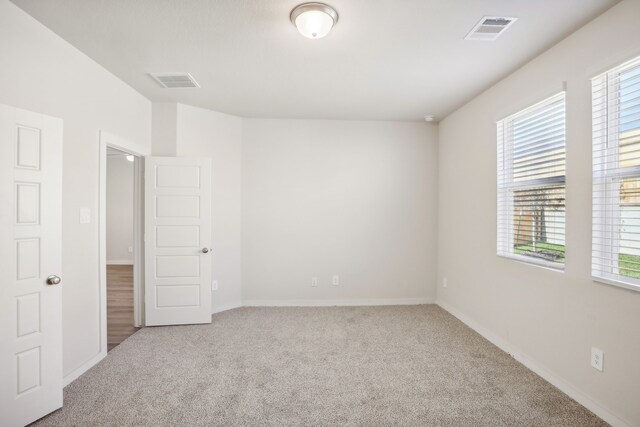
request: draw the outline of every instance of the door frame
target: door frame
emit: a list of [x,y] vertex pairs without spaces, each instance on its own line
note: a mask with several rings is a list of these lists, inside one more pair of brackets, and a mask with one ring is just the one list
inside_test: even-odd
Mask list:
[[107,260],[106,253],[106,199],[107,177],[107,148],[110,147],[127,153],[136,156],[137,160],[134,164],[134,219],[133,223],[134,231],[133,245],[134,249],[134,273],[133,277],[134,295],[134,326],[139,327],[144,326],[144,196],[143,192],[144,186],[144,162],[145,156],[150,154],[149,150],[135,143],[101,130],[99,134],[99,213],[98,217],[99,225],[99,284],[100,306],[100,352],[105,356],[107,352],[107,286],[106,264]]

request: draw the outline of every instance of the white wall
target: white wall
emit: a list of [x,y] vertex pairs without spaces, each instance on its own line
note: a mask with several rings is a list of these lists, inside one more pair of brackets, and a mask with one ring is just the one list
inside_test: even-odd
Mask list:
[[[591,98],[590,77],[640,54],[640,1],[628,0],[619,4],[464,106],[440,123],[439,154],[439,282],[448,277],[448,288],[438,287],[438,299],[442,304],[485,330],[532,364],[568,385],[588,400],[613,413],[630,425],[640,425],[640,293],[595,282],[590,277],[591,245]],[[567,81],[567,129],[566,272],[559,272],[496,257],[496,120],[559,91]],[[604,350],[604,373],[590,368],[590,352],[592,345]]]
[[134,187],[134,163],[127,160],[124,154],[116,157],[108,157],[107,163],[106,214],[106,254],[107,264],[133,264],[133,253],[128,252],[128,247],[133,247]]
[[[425,302],[435,298],[437,194],[437,127],[423,123],[245,119],[243,128],[242,223],[242,254],[243,302],[248,305],[291,304],[406,302]],[[340,286],[331,286],[331,278],[336,273],[340,278]],[[319,286],[310,287],[312,275],[318,277]]]
[[[218,290],[213,292],[213,312],[241,306],[241,174],[242,140],[242,119],[237,117],[191,106],[178,104],[176,109],[177,113],[176,150],[178,156],[208,157],[212,159],[212,279],[218,281]],[[165,107],[165,111],[171,111],[171,107]]]
[[176,156],[177,130],[177,112],[178,104],[174,103],[161,103],[157,102],[152,104],[152,151],[154,156]]
[[[62,233],[63,323],[63,359],[65,376],[70,374],[99,353],[98,261],[98,227],[96,214],[98,210],[98,130],[103,129],[150,149],[151,104],[146,99],[7,0],[0,1],[0,103],[59,117],[64,120],[63,216]],[[78,220],[79,207],[89,207],[92,213],[91,224],[80,225]]]

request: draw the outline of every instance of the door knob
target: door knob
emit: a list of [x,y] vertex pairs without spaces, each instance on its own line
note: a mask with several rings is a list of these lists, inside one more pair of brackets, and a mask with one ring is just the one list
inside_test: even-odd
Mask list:
[[206,248],[202,248],[202,253],[206,253],[205,254],[209,252],[210,250],[211,249],[204,247]]
[[53,275],[51,275],[47,277],[46,282],[49,285],[56,285],[60,283],[61,282],[61,278],[59,276]]

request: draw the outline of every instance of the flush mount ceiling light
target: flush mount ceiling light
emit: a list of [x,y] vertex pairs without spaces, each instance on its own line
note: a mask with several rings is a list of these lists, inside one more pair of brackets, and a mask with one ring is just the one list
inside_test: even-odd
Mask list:
[[300,33],[304,36],[311,39],[318,39],[326,36],[338,20],[338,14],[335,9],[328,5],[321,3],[311,2],[298,5],[291,11],[290,18],[291,22],[295,25]]

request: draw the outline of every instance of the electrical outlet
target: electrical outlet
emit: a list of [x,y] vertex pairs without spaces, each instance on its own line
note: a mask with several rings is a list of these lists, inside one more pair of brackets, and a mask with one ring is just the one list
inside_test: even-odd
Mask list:
[[217,291],[218,289],[218,282],[217,280],[213,280],[212,283],[212,291]]
[[593,347],[592,346],[591,353],[591,365],[593,368],[602,372],[603,370],[603,361],[604,363],[603,356],[604,358],[603,350]]
[[130,246],[128,248],[128,253],[133,253],[133,248],[134,247]]
[[334,275],[332,278],[332,285],[334,286],[338,286],[339,284],[339,277],[338,275]]
[[448,279],[449,278],[445,277],[443,279],[443,288],[447,288],[448,286]]
[[317,287],[318,285],[318,281],[317,277],[312,277],[311,280],[311,286],[313,287]]

